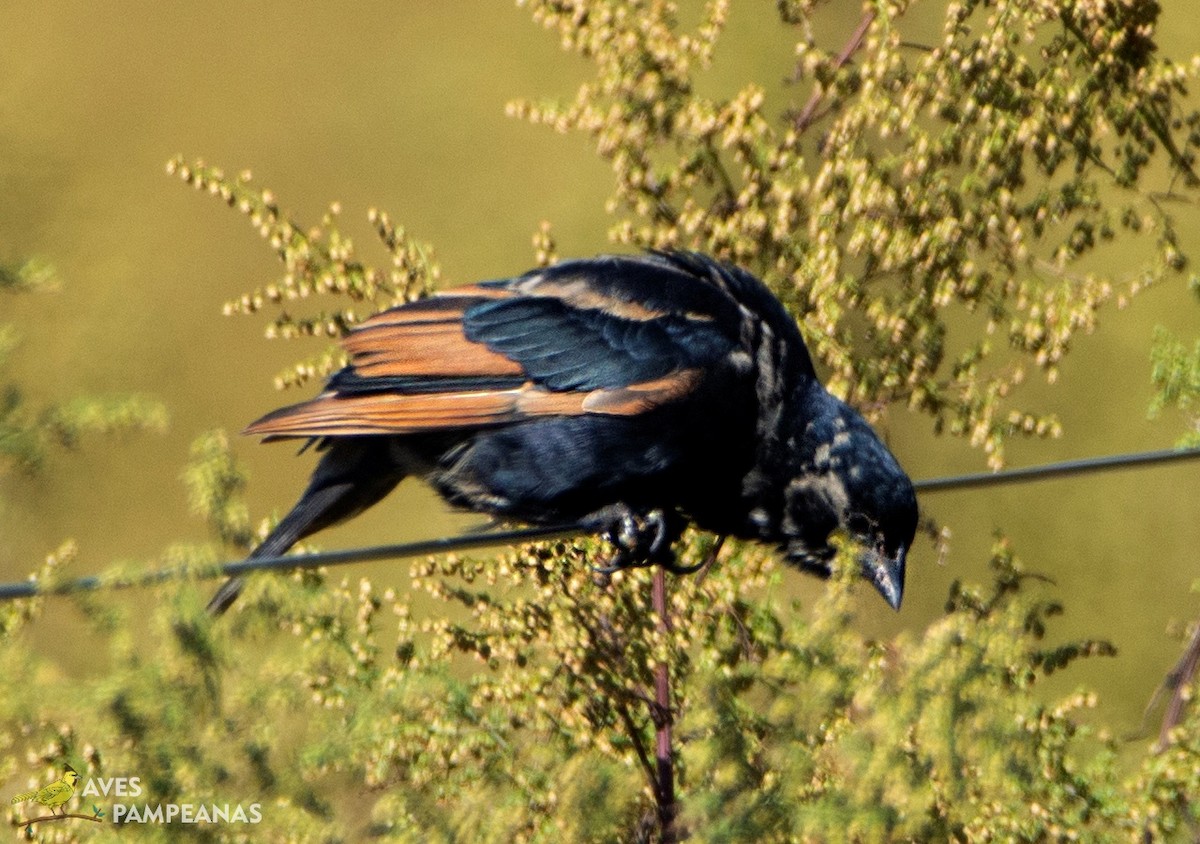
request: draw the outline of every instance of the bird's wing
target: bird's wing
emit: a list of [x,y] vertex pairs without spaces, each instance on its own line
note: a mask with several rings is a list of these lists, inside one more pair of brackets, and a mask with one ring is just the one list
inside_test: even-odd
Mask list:
[[278,410],[249,425],[247,432],[275,438],[386,434],[499,425],[546,415],[635,415],[693,393],[713,366],[738,346],[742,320],[737,304],[707,273],[721,267],[695,258],[685,261],[655,255],[638,257],[612,257],[570,262],[515,278],[458,288],[377,314],[350,333],[343,342],[350,364],[331,379],[325,392],[313,400]]
[[44,787],[37,793],[37,801],[43,805],[53,801],[57,798],[62,798],[62,803],[73,794],[74,788],[66,782],[59,780]]

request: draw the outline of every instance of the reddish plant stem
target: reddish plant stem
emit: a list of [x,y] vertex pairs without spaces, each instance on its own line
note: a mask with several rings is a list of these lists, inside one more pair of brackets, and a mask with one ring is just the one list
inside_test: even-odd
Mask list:
[[1171,731],[1182,721],[1183,711],[1187,702],[1185,691],[1196,675],[1200,662],[1200,626],[1198,624],[1184,653],[1164,683],[1164,687],[1171,688],[1171,695],[1163,719],[1155,752],[1161,752],[1171,745]]
[[[876,11],[872,9],[866,12],[850,39],[836,58],[834,64],[834,71],[840,70],[857,50],[861,45],[871,25],[876,17]],[[816,112],[823,98],[823,91],[818,88],[811,96],[799,114],[794,121],[794,127],[798,135],[802,134],[816,118]]]
[[[665,660],[657,664],[655,670],[655,690],[656,760],[658,811],[662,844],[676,844],[679,840],[675,822],[677,812],[672,753],[672,723],[673,717],[670,700],[669,665]],[[653,608],[658,618],[658,629],[665,635],[671,628],[667,607],[665,570],[659,565],[654,572],[652,591]]]

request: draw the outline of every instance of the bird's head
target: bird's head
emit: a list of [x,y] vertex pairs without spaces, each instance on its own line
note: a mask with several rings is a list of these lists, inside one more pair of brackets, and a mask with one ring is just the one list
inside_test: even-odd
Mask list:
[[79,774],[74,769],[67,765],[62,779],[70,785],[74,785],[79,779]]
[[899,608],[903,593],[906,556],[914,538],[918,519],[917,503],[912,483],[896,460],[864,419],[847,405],[825,393],[820,412],[806,419],[792,446],[799,459],[798,467],[784,489],[783,546],[788,561],[810,572],[827,578],[834,552],[830,539],[840,529],[860,546],[862,574],[895,610]]

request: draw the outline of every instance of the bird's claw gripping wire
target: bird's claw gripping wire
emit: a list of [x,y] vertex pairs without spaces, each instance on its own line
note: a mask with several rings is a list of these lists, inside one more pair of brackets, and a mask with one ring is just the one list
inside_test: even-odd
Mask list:
[[616,548],[607,565],[592,567],[595,573],[604,577],[625,569],[661,565],[665,570],[674,574],[689,574],[698,570],[703,564],[684,566],[678,564],[672,547],[683,531],[686,521],[676,512],[657,509],[641,514],[623,505],[615,505],[600,512],[590,520],[601,528],[602,536]]

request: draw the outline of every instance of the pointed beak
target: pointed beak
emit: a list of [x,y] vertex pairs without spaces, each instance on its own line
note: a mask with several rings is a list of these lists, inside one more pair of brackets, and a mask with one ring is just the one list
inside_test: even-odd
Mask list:
[[894,558],[889,558],[878,550],[870,549],[863,553],[861,560],[864,577],[872,583],[891,607],[895,610],[900,610],[903,593],[905,574],[906,547],[901,546]]

